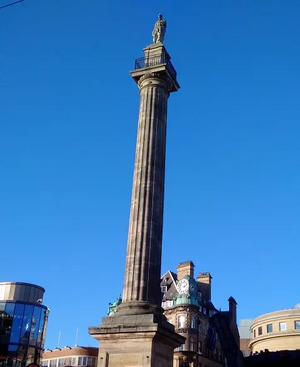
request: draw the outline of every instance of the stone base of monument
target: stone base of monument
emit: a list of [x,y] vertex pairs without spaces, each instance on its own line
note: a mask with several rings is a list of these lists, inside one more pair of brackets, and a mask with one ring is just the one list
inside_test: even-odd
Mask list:
[[162,314],[120,315],[117,313],[110,317],[103,318],[101,326],[89,328],[89,333],[100,342],[98,361],[98,367],[125,367],[129,366],[138,367],[173,367],[173,357],[174,349],[184,343],[185,338],[175,333],[174,326],[169,323]]

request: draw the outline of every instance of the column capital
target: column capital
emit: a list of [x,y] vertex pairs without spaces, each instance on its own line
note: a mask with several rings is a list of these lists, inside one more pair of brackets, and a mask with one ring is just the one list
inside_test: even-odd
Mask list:
[[162,74],[157,72],[149,72],[145,74],[138,80],[138,86],[140,90],[144,87],[149,86],[160,86],[165,88],[169,93],[172,91],[173,87],[173,82],[171,78],[166,74]]

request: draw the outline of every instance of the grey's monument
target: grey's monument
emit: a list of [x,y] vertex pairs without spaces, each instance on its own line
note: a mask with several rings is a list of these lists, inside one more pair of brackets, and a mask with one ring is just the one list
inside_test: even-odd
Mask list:
[[98,367],[172,367],[174,349],[184,343],[185,338],[175,333],[174,326],[167,322],[161,307],[161,294],[160,285],[164,200],[167,111],[168,99],[171,93],[176,91],[180,88],[177,80],[177,73],[163,44],[166,27],[166,22],[159,14],[159,19],[155,25],[153,33],[154,43],[144,49],[145,56],[135,61],[135,69],[130,72],[139,89],[140,99],[138,129],[131,204],[125,272],[122,302],[117,301],[110,305],[110,317],[103,317],[101,326],[89,328],[89,333],[100,342],[98,361]]

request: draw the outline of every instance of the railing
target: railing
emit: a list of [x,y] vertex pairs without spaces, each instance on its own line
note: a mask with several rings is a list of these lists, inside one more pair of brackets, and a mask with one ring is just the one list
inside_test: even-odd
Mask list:
[[156,66],[163,64],[166,64],[168,69],[175,79],[176,79],[177,75],[177,73],[169,58],[164,54],[163,55],[148,57],[143,57],[135,60],[135,70],[145,68]]

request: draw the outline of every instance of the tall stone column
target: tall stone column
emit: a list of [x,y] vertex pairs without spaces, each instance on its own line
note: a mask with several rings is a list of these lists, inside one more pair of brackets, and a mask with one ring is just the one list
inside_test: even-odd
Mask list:
[[130,73],[138,85],[140,94],[140,107],[132,195],[123,294],[123,300],[116,313],[110,317],[102,318],[102,326],[89,328],[90,334],[100,341],[98,367],[123,367],[127,366],[172,367],[174,348],[179,346],[184,342],[185,338],[175,333],[174,326],[168,323],[162,311],[160,285],[163,220],[166,143],[167,111],[167,104],[170,93],[180,89],[176,77],[176,71],[171,63],[169,55],[161,42],[144,48],[145,57],[136,60],[135,70]]
[[140,91],[140,108],[135,163],[127,250],[123,296],[123,304],[120,308],[129,311],[129,307],[135,312],[137,307],[142,308],[147,312],[149,308],[160,306],[161,299],[160,286],[163,221],[165,169],[166,135],[167,115],[167,102],[172,84],[168,77],[157,73],[145,73],[139,80],[138,84]]

